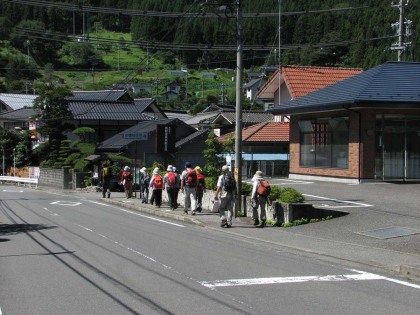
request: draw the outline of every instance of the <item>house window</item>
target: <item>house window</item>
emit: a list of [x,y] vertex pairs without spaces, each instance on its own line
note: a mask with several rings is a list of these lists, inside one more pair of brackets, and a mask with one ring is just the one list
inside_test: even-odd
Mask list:
[[336,118],[322,118],[311,120],[303,120],[299,121],[300,137],[300,166],[305,167],[341,168],[346,170],[348,167],[348,150],[349,128],[348,117],[340,117]]

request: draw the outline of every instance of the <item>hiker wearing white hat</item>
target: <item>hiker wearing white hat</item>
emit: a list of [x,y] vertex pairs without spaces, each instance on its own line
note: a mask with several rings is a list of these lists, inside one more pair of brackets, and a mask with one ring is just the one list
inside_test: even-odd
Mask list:
[[177,202],[175,199],[175,194],[178,183],[177,184],[178,179],[176,175],[173,171],[173,167],[170,164],[167,168],[167,172],[164,177],[163,181],[164,183],[164,187],[167,192],[169,204],[171,210],[175,210],[177,207]]
[[144,167],[140,169],[140,197],[142,201],[142,203],[148,203],[149,193],[150,176],[148,172],[147,171],[146,167]]
[[[235,197],[237,193],[236,185],[236,181],[232,173],[227,165],[222,166],[222,174],[219,176],[217,184],[217,189],[214,195],[214,200],[217,201],[219,200],[219,193],[220,195],[220,203],[219,214],[221,223],[221,227],[232,227],[233,212],[235,201]],[[225,211],[227,211],[227,218],[225,215]]]
[[127,199],[128,199],[132,197],[132,188],[133,176],[130,170],[130,168],[129,166],[125,166],[120,178],[120,180],[124,188],[125,194]]
[[268,201],[268,196],[270,192],[270,186],[268,182],[264,179],[262,171],[257,171],[253,178],[253,188],[251,193],[252,209],[253,213],[254,225],[262,228],[265,226],[266,218],[266,208]]
[[162,190],[164,189],[162,176],[160,175],[160,171],[158,167],[156,167],[153,171],[153,175],[150,182],[149,187],[153,189],[152,190],[151,204],[155,203],[155,207],[160,208],[162,203]]

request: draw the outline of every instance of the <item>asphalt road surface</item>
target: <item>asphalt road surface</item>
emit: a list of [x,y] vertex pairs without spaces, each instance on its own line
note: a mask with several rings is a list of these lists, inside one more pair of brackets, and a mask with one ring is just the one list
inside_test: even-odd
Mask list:
[[185,224],[155,217],[81,197],[2,186],[0,193],[0,315],[133,314],[380,314],[420,314],[420,285],[371,270],[353,268],[336,262],[268,244],[258,239],[244,239],[224,231]]

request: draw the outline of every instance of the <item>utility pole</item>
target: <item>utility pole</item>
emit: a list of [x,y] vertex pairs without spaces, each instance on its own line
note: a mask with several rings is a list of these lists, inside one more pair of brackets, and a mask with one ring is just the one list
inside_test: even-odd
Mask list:
[[[398,4],[394,4],[392,1],[391,7],[398,7],[400,12],[399,21],[395,23],[391,24],[392,28],[395,30],[398,37],[398,42],[391,45],[391,50],[397,50],[399,63],[402,59],[403,54],[407,47],[411,46],[411,42],[404,43],[404,36],[411,36],[412,32],[412,20],[405,20],[405,6],[407,6],[410,0],[400,0]],[[403,30],[405,26],[405,31]]]
[[236,115],[235,138],[235,169],[234,173],[237,180],[237,189],[238,197],[235,203],[235,215],[236,217],[241,210],[241,206],[242,202],[241,197],[242,193],[241,189],[242,177],[242,112],[242,85],[243,63],[242,57],[243,45],[242,22],[242,0],[236,0],[237,16],[237,56],[236,79]]

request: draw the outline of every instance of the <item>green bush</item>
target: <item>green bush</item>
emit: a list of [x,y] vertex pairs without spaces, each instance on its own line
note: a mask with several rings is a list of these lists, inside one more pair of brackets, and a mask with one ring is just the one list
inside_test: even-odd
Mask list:
[[217,177],[216,179],[212,177],[205,177],[205,181],[206,189],[215,191],[216,189],[217,181]]
[[278,200],[280,198],[281,194],[282,191],[280,187],[275,186],[271,186],[271,191],[269,196],[269,200],[271,201]]
[[286,188],[282,188],[281,191],[280,197],[278,200],[279,202],[288,203],[300,203],[304,202],[305,199],[303,195],[295,189],[290,187],[284,187]]
[[242,191],[242,195],[250,196],[252,192],[253,185],[243,182],[242,183],[241,187]]

